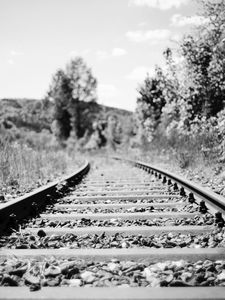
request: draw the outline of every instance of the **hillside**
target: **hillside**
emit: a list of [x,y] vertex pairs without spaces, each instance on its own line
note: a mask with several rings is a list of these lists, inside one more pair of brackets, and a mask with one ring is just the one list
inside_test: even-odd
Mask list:
[[[12,132],[21,134],[21,132],[34,132],[38,133],[45,130],[52,132],[52,123],[54,119],[54,105],[52,102],[44,100],[26,99],[0,99],[0,133],[5,132]],[[81,101],[79,105],[79,115],[80,137],[82,137],[87,131],[89,136],[94,132],[93,124],[100,121],[103,122],[107,122],[107,118],[110,116],[116,117],[120,124],[127,124],[131,121],[133,114],[132,112],[126,110],[100,105],[94,102],[83,102]]]

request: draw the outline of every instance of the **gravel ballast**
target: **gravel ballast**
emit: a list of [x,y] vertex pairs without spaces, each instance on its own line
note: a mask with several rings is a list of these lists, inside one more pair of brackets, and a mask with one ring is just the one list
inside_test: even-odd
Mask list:
[[29,221],[24,223],[21,228],[23,229],[27,227],[36,228],[55,227],[53,228],[67,227],[65,228],[85,227],[92,226],[103,227],[101,226],[108,227],[112,227],[119,226],[117,227],[126,226],[176,226],[193,225],[197,225],[201,226],[206,225],[212,225],[214,222],[214,218],[211,214],[207,214],[201,215],[197,215],[192,218],[164,218],[144,219],[132,219],[132,220],[116,218],[98,220],[87,218],[83,218],[75,220],[53,220],[42,218],[33,219]]
[[225,247],[225,233],[224,229],[216,229],[209,233],[204,233],[198,234],[192,233],[188,234],[176,233],[164,233],[145,236],[141,234],[134,235],[131,234],[127,235],[122,233],[117,233],[113,235],[99,234],[88,234],[78,235],[70,233],[46,235],[45,231],[41,230],[36,234],[25,231],[20,232],[22,233],[14,232],[13,235],[1,237],[0,242],[0,247],[15,249],[61,249],[96,248],[96,249],[125,248],[182,248],[186,247],[191,248],[206,248]]
[[58,204],[105,204],[111,204],[115,203],[115,204],[135,203],[165,203],[172,202],[179,203],[186,202],[186,198],[184,197],[183,199],[171,196],[163,198],[150,198],[152,199],[145,198],[144,195],[142,199],[134,199],[130,200],[129,198],[127,199],[121,198],[120,200],[119,197],[115,200],[107,199],[101,199],[101,198],[94,200],[84,200],[86,199],[79,200],[79,198],[75,198],[65,197],[57,201]]
[[99,262],[70,259],[57,259],[53,257],[51,259],[40,261],[34,259],[28,260],[24,259],[12,258],[5,259],[0,261],[0,286],[29,286],[31,291],[39,289],[43,286],[70,286],[76,287],[80,286],[89,287],[112,287],[116,286],[121,287],[160,287],[202,286],[225,286],[225,261],[221,260],[213,261],[209,260],[193,262],[189,262],[181,260],[177,261],[165,261],[154,263],[143,263],[131,261],[121,261],[114,259],[103,262]]
[[149,207],[135,207],[135,206],[127,208],[104,208],[98,207],[94,208],[88,206],[84,208],[63,208],[51,206],[48,206],[45,212],[46,213],[56,214],[61,213],[59,214],[77,213],[81,213],[85,214],[90,213],[124,213],[149,212],[187,212],[191,213],[199,211],[198,210],[198,206],[189,205],[185,205],[173,207],[159,207],[152,205],[147,206]]

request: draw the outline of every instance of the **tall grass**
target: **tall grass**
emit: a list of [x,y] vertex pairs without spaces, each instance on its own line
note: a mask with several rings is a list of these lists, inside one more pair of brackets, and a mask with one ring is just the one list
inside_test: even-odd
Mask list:
[[78,155],[70,155],[64,150],[51,148],[35,149],[19,142],[10,142],[6,141],[0,145],[0,190],[11,193],[11,192],[16,191],[25,192],[60,177],[61,175],[69,173],[75,170],[82,162]]

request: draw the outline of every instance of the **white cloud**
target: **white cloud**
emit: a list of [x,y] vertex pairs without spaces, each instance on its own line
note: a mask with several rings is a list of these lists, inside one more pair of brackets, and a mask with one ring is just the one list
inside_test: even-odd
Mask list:
[[109,52],[102,50],[98,50],[96,53],[97,59],[100,60],[104,60],[109,59],[113,57],[118,57],[123,56],[127,54],[127,51],[125,49],[119,48],[113,48],[115,49],[111,49],[113,50]]
[[155,68],[153,67],[139,66],[134,69],[133,69],[131,73],[126,76],[127,79],[132,80],[139,82],[143,81],[146,77],[148,73],[151,76],[153,76],[155,72]]
[[207,24],[209,22],[208,18],[207,18],[200,16],[196,16],[198,15],[187,17],[189,16],[183,16],[180,14],[174,14],[171,19],[171,24],[174,26],[183,27],[181,26],[193,25],[198,26]]
[[163,10],[165,10],[173,8],[178,8],[182,5],[187,4],[189,0],[130,0],[129,4],[131,5],[140,6],[147,6],[153,8],[157,8]]
[[8,63],[11,65],[15,64],[13,63],[15,62],[11,59],[8,59]]
[[125,49],[119,48],[114,48],[112,51],[112,56],[122,56],[127,54],[127,51]]
[[172,35],[170,30],[166,29],[155,29],[157,30],[140,31],[142,30],[133,31],[129,31],[126,33],[126,37],[130,40],[134,42],[140,43],[141,42],[145,42],[147,41],[153,44],[156,44],[162,41],[168,40]]
[[19,56],[24,55],[24,53],[13,50],[11,50],[10,53],[11,56]]

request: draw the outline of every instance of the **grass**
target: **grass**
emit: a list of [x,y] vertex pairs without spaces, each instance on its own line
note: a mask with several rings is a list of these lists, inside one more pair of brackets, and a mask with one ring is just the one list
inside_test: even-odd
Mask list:
[[66,174],[68,174],[76,170],[82,164],[82,160],[79,155],[75,153],[70,155],[65,150],[52,148],[34,149],[24,144],[16,142],[11,143],[7,142],[0,146],[0,192],[4,194],[8,194],[12,195],[17,194],[22,194],[47,183]]

